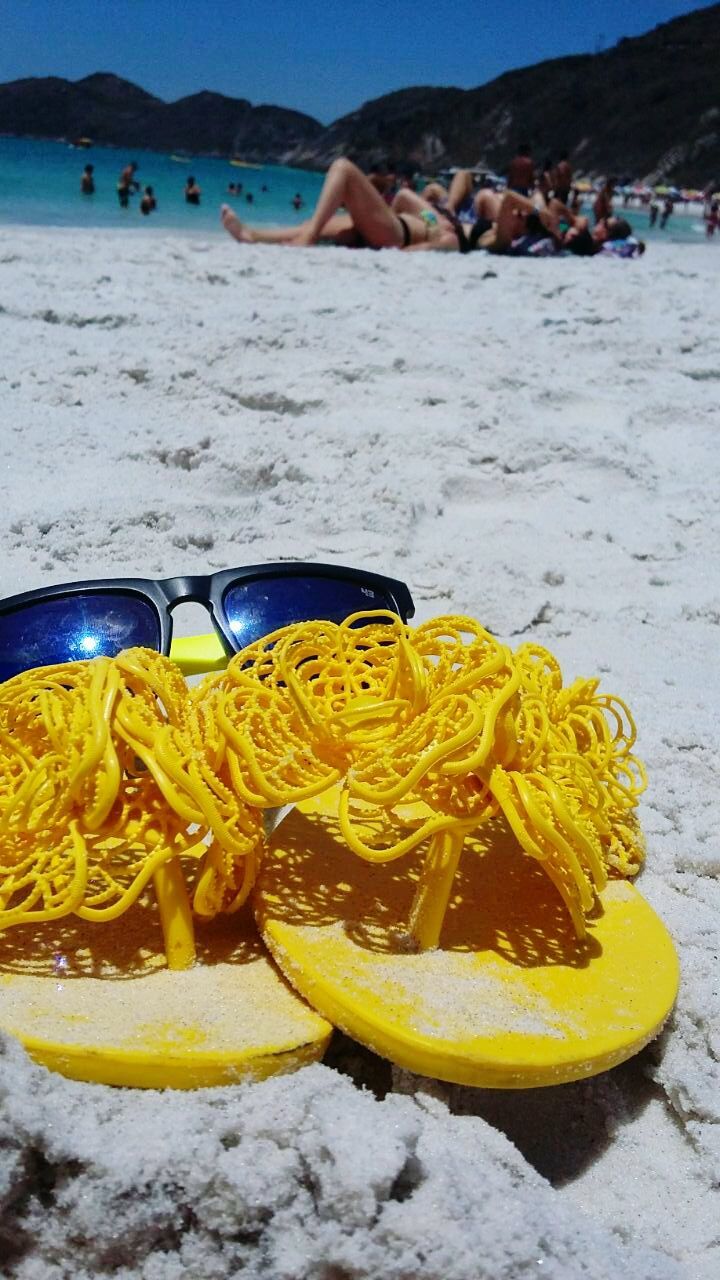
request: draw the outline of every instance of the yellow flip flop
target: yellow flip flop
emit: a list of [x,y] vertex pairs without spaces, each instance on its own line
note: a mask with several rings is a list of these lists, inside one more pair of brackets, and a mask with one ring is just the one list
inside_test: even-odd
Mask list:
[[409,952],[408,922],[422,872],[422,857],[377,866],[349,855],[337,821],[337,792],[303,803],[276,829],[254,892],[256,919],[264,940],[281,970],[301,995],[331,1023],[395,1063],[418,1073],[462,1084],[502,1088],[525,1088],[566,1082],[602,1072],[635,1054],[659,1032],[677,996],[678,960],[666,928],[641,895],[627,880],[609,880],[588,919],[585,939],[579,939],[548,877],[521,850],[506,823],[498,819],[483,826],[462,854],[438,948]]
[[196,963],[184,970],[168,969],[157,908],[148,902],[108,925],[66,920],[8,930],[0,939],[0,1027],[18,1038],[36,1061],[71,1078],[105,1084],[155,1088],[197,1088],[233,1083],[296,1069],[323,1056],[333,1028],[298,996],[281,977],[261,941],[249,911],[196,928]]
[[261,863],[254,904],[261,933],[281,970],[315,1009],[351,1035],[405,1067],[460,1083],[501,1087],[548,1085],[598,1073],[634,1054],[657,1033],[672,1007],[678,984],[678,962],[666,928],[627,880],[640,868],[645,849],[633,811],[646,779],[633,750],[635,728],[625,703],[598,690],[598,680],[578,680],[565,688],[557,662],[546,650],[527,644],[513,653],[470,618],[440,618],[414,629],[389,616],[381,621],[369,614],[331,623],[296,624],[248,647],[220,675],[208,676],[196,695],[206,719],[224,739],[223,769],[240,799],[259,808],[295,803],[298,809],[281,823]]
[[114,660],[101,659],[27,672],[0,686],[0,1026],[18,1037],[36,1060],[66,1075],[104,1084],[185,1088],[215,1085],[289,1070],[322,1056],[333,1028],[290,989],[265,951],[244,900],[253,881],[256,845],[262,837],[262,816],[236,801],[222,782],[190,716],[190,697],[177,667],[155,654],[136,649]]

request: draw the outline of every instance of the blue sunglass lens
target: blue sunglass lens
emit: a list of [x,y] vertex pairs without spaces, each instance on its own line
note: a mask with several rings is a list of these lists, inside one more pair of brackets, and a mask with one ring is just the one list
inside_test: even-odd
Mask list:
[[374,610],[396,611],[391,599],[381,591],[360,582],[308,574],[283,576],[240,582],[227,589],[223,601],[225,614],[237,648],[240,649],[279,628],[295,622],[313,619],[340,622],[354,612]]
[[159,649],[161,640],[159,619],[153,607],[140,597],[114,592],[97,592],[54,598],[31,604],[0,617],[0,680],[5,680],[30,668],[101,656],[114,656],[127,647],[138,646]]

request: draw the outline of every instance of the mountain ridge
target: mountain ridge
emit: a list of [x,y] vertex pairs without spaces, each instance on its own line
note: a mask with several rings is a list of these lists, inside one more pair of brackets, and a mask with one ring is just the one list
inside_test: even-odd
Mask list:
[[249,161],[289,164],[323,170],[337,155],[350,155],[366,168],[383,160],[427,170],[454,164],[503,170],[519,140],[528,140],[537,161],[567,149],[576,168],[592,175],[610,172],[657,182],[661,178],[685,185],[701,185],[720,177],[720,3],[658,25],[643,36],[622,38],[613,48],[594,54],[575,54],[512,69],[473,89],[432,86],[409,86],[371,100],[327,126],[299,111],[203,90],[168,103],[110,72],[96,72],[73,82],[59,77],[27,78],[0,85],[0,133],[34,137],[90,137],[100,144],[216,155],[236,154]]

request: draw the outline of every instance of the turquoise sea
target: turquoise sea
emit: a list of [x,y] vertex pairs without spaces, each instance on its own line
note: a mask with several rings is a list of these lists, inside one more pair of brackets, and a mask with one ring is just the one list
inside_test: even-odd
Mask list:
[[[188,233],[221,231],[218,206],[225,201],[232,204],[241,218],[265,224],[298,224],[312,207],[322,182],[322,175],[280,166],[236,167],[225,159],[172,156],[145,150],[126,150],[97,146],[82,150],[61,142],[0,137],[0,223],[42,226],[152,228]],[[676,208],[665,231],[648,228],[648,213],[633,206],[624,210],[619,199],[615,208],[630,220],[637,234],[651,241],[702,243],[705,234],[701,214]],[[157,210],[147,218],[139,213],[139,195],[132,196],[128,209],[120,208],[115,187],[121,169],[130,159],[138,162],[137,177],[143,187],[152,184],[158,204]],[[80,175],[88,162],[95,166],[96,193],[90,197],[80,195]],[[201,205],[186,205],[183,190],[187,177],[192,174],[202,189]],[[296,192],[302,196],[305,208],[297,213],[291,204]],[[228,194],[229,183],[243,183],[239,197]]]
[[[219,222],[219,205],[225,201],[232,204],[240,217],[256,222],[279,224],[300,222],[312,207],[322,182],[322,175],[280,166],[237,168],[224,159],[191,157],[175,159],[166,154],[142,150],[124,150],[106,147],[74,148],[63,142],[0,137],[0,224],[121,228],[143,227],[186,232],[223,232]],[[128,209],[119,208],[116,186],[120,170],[131,160],[138,163],[137,179],[142,186],[153,185],[158,208],[147,218],[139,212],[139,195],[131,196]],[[188,176],[194,176],[202,191],[200,206],[187,205],[182,194]],[[91,196],[80,195],[80,178],[86,163],[93,163],[96,192]],[[290,203],[297,192],[305,200],[305,209],[298,214]],[[243,183],[241,197],[228,195],[229,183]],[[251,205],[245,200],[248,191],[254,197]]]

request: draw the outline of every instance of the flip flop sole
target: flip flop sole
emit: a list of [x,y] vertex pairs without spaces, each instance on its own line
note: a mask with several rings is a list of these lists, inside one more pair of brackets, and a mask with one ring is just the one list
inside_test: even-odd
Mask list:
[[327,1019],[380,1054],[413,1071],[457,1083],[500,1088],[525,1088],[571,1081],[601,1072],[632,1056],[659,1032],[675,1000],[679,976],[677,956],[667,930],[642,896],[625,880],[609,882],[583,941],[578,940],[555,889],[537,864],[521,852],[504,823],[490,823],[463,852],[438,950],[410,953],[403,923],[407,921],[420,867],[419,858],[373,866],[349,853],[336,827],[332,802],[325,798],[299,806],[277,829],[262,868],[255,899],[256,920],[269,949],[292,985]]
[[170,972],[165,966],[158,920],[142,919],[142,911],[134,911],[116,921],[92,926],[75,919],[13,929],[2,936],[0,951],[0,1028],[18,1037],[35,1061],[72,1078],[104,1084],[157,1088],[192,1088],[229,1084],[291,1070],[322,1057],[333,1029],[293,992],[269,958],[250,917],[229,917],[197,929],[198,961],[191,969]]

